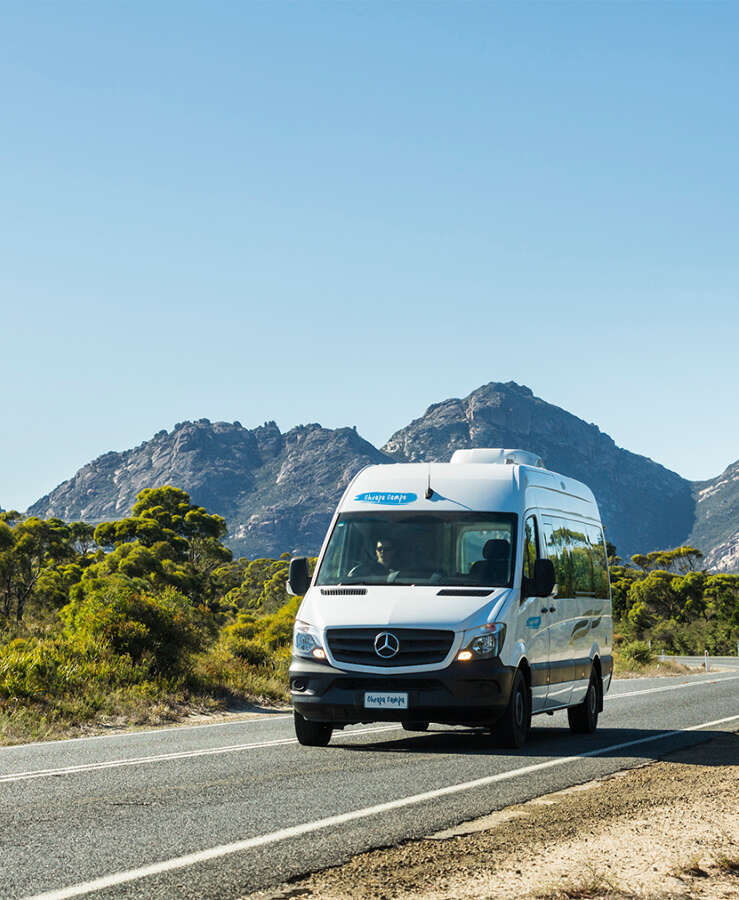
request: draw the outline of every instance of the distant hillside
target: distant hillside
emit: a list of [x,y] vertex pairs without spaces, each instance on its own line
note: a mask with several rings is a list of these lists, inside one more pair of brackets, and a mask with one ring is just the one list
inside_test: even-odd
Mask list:
[[429,407],[425,414],[394,434],[380,451],[350,428],[327,429],[313,423],[281,433],[274,421],[250,430],[236,423],[199,421],[179,423],[171,432],[162,431],[132,450],[107,453],[87,465],[28,510],[33,514],[96,522],[128,515],[139,490],[166,483],[188,490],[194,502],[226,517],[229,525],[228,543],[237,554],[252,558],[296,550],[314,555],[319,549],[334,506],[354,474],[367,464],[406,460],[446,461],[457,448],[488,446],[528,448],[540,454],[548,467],[587,482],[595,492],[609,537],[624,558],[636,552],[672,547],[688,540],[706,552],[713,568],[737,568],[739,461],[715,480],[693,484],[649,459],[620,448],[595,426],[534,396],[529,389],[511,382],[486,384],[463,399],[450,399]]
[[696,502],[696,522],[686,543],[706,550],[706,562],[709,568],[719,571],[739,571],[739,459],[716,478],[708,481],[693,483],[693,491]]
[[387,457],[350,428],[330,430],[315,424],[297,427],[283,435],[273,421],[249,431],[238,423],[213,423],[203,419],[177,424],[172,432],[162,431],[132,450],[107,453],[80,469],[74,476],[29,508],[31,514],[97,522],[127,516],[140,489],[167,483],[187,490],[194,502],[226,517],[230,528],[227,542],[237,554],[254,558],[258,556],[278,556],[287,549],[315,554],[322,541],[336,502],[353,475],[365,465],[390,461]]

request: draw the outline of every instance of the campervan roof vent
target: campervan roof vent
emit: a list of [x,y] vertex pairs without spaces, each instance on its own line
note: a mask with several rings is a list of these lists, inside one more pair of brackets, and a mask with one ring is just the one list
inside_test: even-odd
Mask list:
[[451,463],[455,464],[470,463],[513,464],[535,466],[544,468],[544,463],[538,455],[529,451],[517,449],[483,448],[456,450],[451,458]]

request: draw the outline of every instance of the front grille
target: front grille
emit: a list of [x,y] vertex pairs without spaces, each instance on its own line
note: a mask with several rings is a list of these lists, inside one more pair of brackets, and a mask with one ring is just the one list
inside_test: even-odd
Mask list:
[[[338,662],[377,667],[392,667],[434,664],[443,661],[451,648],[454,637],[453,631],[439,630],[399,628],[378,628],[328,629],[326,635],[328,646],[333,658]],[[375,651],[375,640],[378,635],[387,633],[398,640],[398,651],[393,657],[385,658]]]

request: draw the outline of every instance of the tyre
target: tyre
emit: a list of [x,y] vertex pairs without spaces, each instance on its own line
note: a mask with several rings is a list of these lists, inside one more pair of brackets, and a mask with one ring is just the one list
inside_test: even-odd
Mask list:
[[575,706],[568,708],[568,718],[570,730],[574,733],[581,734],[589,734],[595,732],[598,723],[599,697],[598,681],[595,671],[591,669],[591,673],[587,691],[583,702]]
[[298,742],[302,745],[306,746],[323,747],[327,746],[331,738],[333,729],[330,725],[318,722],[309,721],[299,713],[294,711],[294,719],[295,731]]
[[525,677],[519,668],[515,674],[508,705],[503,715],[496,725],[495,730],[500,743],[506,747],[517,749],[523,746],[528,736],[531,720],[531,694]]
[[402,722],[402,727],[405,731],[414,732],[426,732],[430,724],[429,722],[415,721],[406,721],[408,720]]

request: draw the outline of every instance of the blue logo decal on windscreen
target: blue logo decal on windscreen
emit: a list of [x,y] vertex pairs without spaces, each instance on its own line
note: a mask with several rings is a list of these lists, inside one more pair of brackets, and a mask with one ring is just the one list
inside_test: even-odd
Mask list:
[[417,493],[400,492],[396,493],[390,492],[367,492],[355,496],[354,500],[357,501],[385,505],[404,505],[416,501],[417,497]]
[[536,628],[540,627],[541,623],[541,616],[531,616],[526,621],[526,626],[530,628]]

